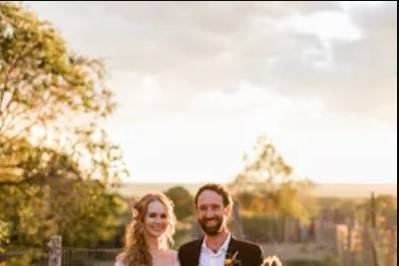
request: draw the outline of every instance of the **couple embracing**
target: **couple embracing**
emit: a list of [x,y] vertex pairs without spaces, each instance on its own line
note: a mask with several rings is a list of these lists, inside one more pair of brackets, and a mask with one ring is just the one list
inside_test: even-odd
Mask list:
[[133,208],[133,219],[126,230],[124,250],[118,256],[115,266],[240,266],[259,266],[264,263],[261,249],[258,245],[236,239],[232,236],[227,227],[227,221],[231,214],[233,201],[230,194],[223,186],[216,184],[206,184],[199,189],[194,199],[197,219],[203,233],[203,238],[182,245],[177,253],[169,248],[173,242],[176,220],[173,210],[173,204],[164,194],[149,194],[141,198]]

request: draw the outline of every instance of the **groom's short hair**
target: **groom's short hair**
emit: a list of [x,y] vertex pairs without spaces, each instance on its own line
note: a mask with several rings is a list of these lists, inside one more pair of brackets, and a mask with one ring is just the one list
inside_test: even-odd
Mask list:
[[219,184],[209,183],[200,187],[196,194],[194,201],[196,207],[198,207],[198,199],[200,195],[203,191],[209,190],[214,192],[221,196],[223,200],[223,203],[224,207],[228,207],[233,205],[233,201],[230,193],[225,187]]

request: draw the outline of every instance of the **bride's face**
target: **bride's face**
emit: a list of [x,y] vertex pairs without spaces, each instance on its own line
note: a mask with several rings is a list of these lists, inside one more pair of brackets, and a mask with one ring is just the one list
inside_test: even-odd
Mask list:
[[152,201],[148,206],[147,214],[146,215],[144,221],[144,228],[147,235],[151,237],[159,238],[166,231],[168,224],[169,221],[166,207],[160,202],[158,201]]

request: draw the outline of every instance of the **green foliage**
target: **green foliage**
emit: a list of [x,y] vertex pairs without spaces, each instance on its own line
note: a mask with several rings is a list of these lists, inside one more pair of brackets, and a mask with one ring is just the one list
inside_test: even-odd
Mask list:
[[192,216],[194,213],[194,209],[193,198],[189,191],[184,188],[180,186],[179,186],[168,189],[165,193],[173,202],[175,206],[175,213],[178,220],[181,221],[188,217]]
[[66,44],[59,34],[49,22],[39,20],[35,14],[25,9],[19,4],[6,2],[2,2],[0,6],[0,39],[1,55],[0,59],[1,71],[0,79],[1,83],[1,108],[2,114],[12,112],[11,103],[34,112],[20,115],[26,118],[30,115],[35,117],[28,120],[37,119],[38,115],[44,120],[53,120],[63,115],[65,109],[81,113],[92,112],[106,115],[110,113],[115,105],[110,101],[111,93],[102,83],[104,72],[102,64],[98,61],[69,53]]
[[[26,147],[21,140],[34,143],[36,147],[50,147],[54,150],[67,155],[87,170],[80,173],[87,178],[100,178],[106,183],[116,181],[126,172],[119,147],[110,144],[104,131],[98,126],[99,118],[109,116],[116,106],[112,99],[112,92],[104,83],[105,69],[100,61],[69,52],[64,40],[49,22],[39,20],[34,13],[23,8],[21,4],[1,1],[0,6],[0,155],[8,158],[0,160],[0,171],[5,168],[18,168],[17,164],[10,159],[15,153],[22,154],[26,151]],[[0,185],[8,181],[0,180]]]
[[176,227],[176,231],[174,237],[174,245],[172,248],[176,250],[182,245],[192,240],[192,234],[191,236],[192,230],[192,220],[185,222],[178,222]]
[[0,262],[0,266],[11,266],[32,265],[32,266],[39,265],[47,265],[48,263],[48,253],[41,249],[24,249],[22,250],[14,250],[14,253],[7,258],[4,262]]
[[176,231],[174,237],[174,244],[173,248],[178,249],[182,244],[187,242],[191,240],[191,228],[194,212],[193,197],[188,190],[181,186],[177,186],[169,189],[164,194],[171,199],[174,204],[174,210],[177,220]]
[[34,13],[26,9],[20,3],[1,1],[0,6],[0,210],[0,242],[2,247],[9,245],[43,246],[51,234],[62,234],[64,245],[91,247],[111,240],[121,227],[119,217],[127,211],[126,203],[116,195],[107,192],[107,185],[114,184],[127,172],[122,160],[122,154],[119,147],[109,142],[105,131],[100,128],[98,123],[113,112],[115,106],[111,91],[104,83],[105,69],[100,61],[72,53],[68,49],[66,43],[50,23],[39,19]]
[[279,241],[282,239],[283,223],[281,218],[265,214],[255,214],[253,215],[242,215],[241,218],[242,225],[244,229],[244,233],[246,238],[252,241],[261,242],[266,242]]
[[275,147],[265,139],[261,137],[255,147],[255,154],[253,160],[248,160],[245,168],[236,177],[230,187],[244,211],[256,213],[263,212],[276,216],[296,218],[306,221],[310,219],[315,210],[315,204],[309,194],[309,189],[313,186],[309,179],[299,179],[294,176],[292,167],[286,163],[282,156],[277,152]]
[[[376,215],[377,221],[376,219],[377,226],[378,228],[385,229],[393,228],[393,227],[397,226],[397,198],[393,196],[389,195],[378,195],[375,200]],[[366,207],[369,211],[370,207],[370,204],[367,204]]]
[[6,222],[2,220],[0,220],[0,252],[4,252],[4,250],[2,247],[8,244],[8,241],[10,237],[10,234],[9,223]]
[[55,153],[51,160],[43,168],[37,169],[36,175],[41,178],[25,178],[32,182],[21,183],[17,186],[0,186],[0,208],[5,211],[1,213],[0,218],[9,223],[11,227],[9,238],[14,239],[15,244],[30,246],[42,246],[53,233],[62,235],[64,244],[68,246],[80,246],[85,247],[94,246],[100,241],[106,241],[112,239],[121,223],[118,219],[127,209],[126,204],[122,199],[115,195],[107,193],[106,186],[97,180],[81,180],[78,169],[74,163],[64,156]]

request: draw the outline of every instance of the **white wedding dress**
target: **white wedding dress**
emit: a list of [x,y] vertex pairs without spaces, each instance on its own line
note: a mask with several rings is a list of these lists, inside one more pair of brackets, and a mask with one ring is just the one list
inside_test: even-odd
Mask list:
[[[153,266],[180,266],[178,259],[177,252],[173,250],[169,250],[166,254],[163,254],[163,257],[158,258],[154,258],[153,262]],[[117,262],[113,265],[116,266],[126,266],[120,261],[115,261]]]

